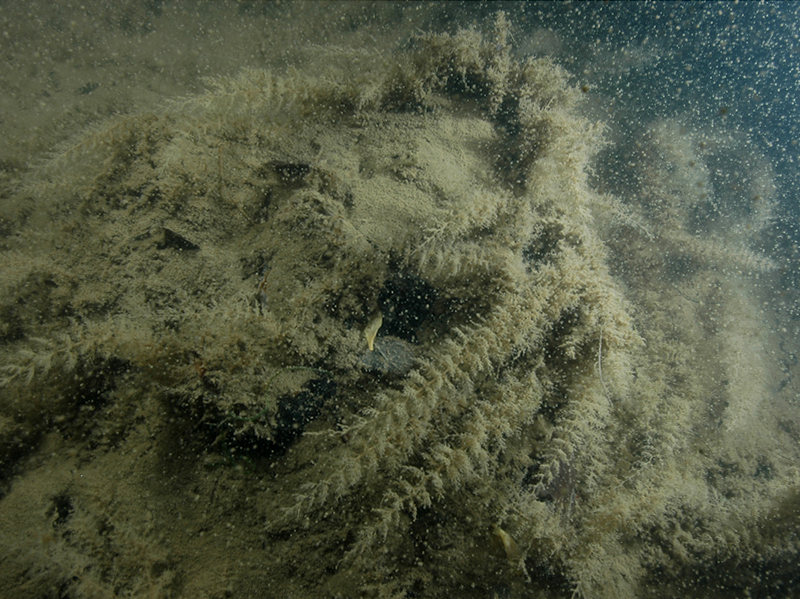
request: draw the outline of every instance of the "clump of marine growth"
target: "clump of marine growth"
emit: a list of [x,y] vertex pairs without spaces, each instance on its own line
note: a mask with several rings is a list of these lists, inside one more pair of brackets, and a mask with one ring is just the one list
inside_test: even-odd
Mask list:
[[[724,385],[710,375],[732,351],[718,329],[703,329],[699,299],[683,300],[685,278],[659,271],[662,305],[648,293],[647,259],[660,253],[634,211],[595,194],[587,183],[587,166],[598,146],[600,128],[579,115],[579,97],[564,71],[547,59],[517,60],[510,51],[508,22],[501,15],[490,34],[421,35],[390,65],[376,64],[364,71],[281,75],[255,70],[217,81],[202,95],[173,102],[163,112],[120,118],[64,147],[21,191],[19,209],[6,209],[2,284],[3,448],[21,436],[33,452],[48,428],[69,421],[112,453],[128,426],[100,433],[90,414],[113,406],[117,419],[137,416],[156,428],[167,418],[189,430],[197,461],[214,461],[209,477],[245,462],[249,485],[246,508],[264,523],[252,540],[267,549],[256,570],[231,571],[233,586],[256,580],[272,595],[414,597],[560,596],[629,597],[676,588],[687,572],[710,574],[711,565],[752,558],[756,550],[783,537],[779,530],[755,529],[747,520],[781,510],[788,465],[769,461],[757,435],[747,448],[734,448],[724,433],[729,410],[705,404]],[[608,232],[631,236],[636,273],[629,292],[608,271],[610,253],[598,232],[598,217]],[[661,235],[680,245],[686,220],[675,216]],[[163,409],[137,413],[143,397],[156,398]],[[769,559],[786,560],[795,545],[782,545]],[[734,309],[751,314],[752,306],[739,295]],[[615,261],[624,259],[625,241],[613,245]],[[716,296],[716,310],[726,318],[724,297]],[[656,310],[668,310],[676,318],[653,317]]]

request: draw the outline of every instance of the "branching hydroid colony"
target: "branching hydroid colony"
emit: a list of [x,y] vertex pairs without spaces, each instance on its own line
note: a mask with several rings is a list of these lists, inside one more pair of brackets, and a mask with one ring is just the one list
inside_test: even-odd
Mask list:
[[[631,207],[591,191],[586,168],[599,144],[600,128],[579,115],[577,92],[559,67],[544,59],[515,60],[508,39],[509,24],[501,15],[490,34],[421,35],[392,65],[375,64],[371,71],[279,75],[255,70],[212,82],[207,93],[168,104],[163,113],[123,117],[80,138],[40,168],[5,215],[15,232],[5,239],[2,313],[4,472],[8,473],[52,429],[80,447],[86,460],[130,442],[139,426],[151,431],[179,422],[198,464],[219,455],[218,467],[196,475],[213,482],[242,461],[246,512],[225,512],[227,521],[257,517],[263,525],[241,541],[265,546],[263,558],[230,577],[243,597],[256,585],[270,596],[548,596],[627,597],[672,592],[689,571],[700,584],[719,575],[711,566],[742,559],[758,569],[757,552],[773,546],[769,559],[783,564],[795,549],[780,528],[755,528],[751,522],[773,515],[789,521],[791,463],[769,458],[771,414],[760,402],[767,384],[747,384],[737,369],[744,366],[750,381],[767,375],[762,347],[742,346],[739,338],[761,330],[754,298],[723,274],[701,283],[703,266],[724,255],[766,270],[768,261],[724,238],[699,239],[689,230],[690,197],[653,179],[649,193],[662,195]],[[111,583],[84,565],[65,535],[59,566],[77,595]],[[663,239],[692,260],[692,275],[680,276],[660,261]],[[151,582],[181,595],[191,566],[174,559],[175,578]],[[124,414],[109,440],[85,414]],[[213,513],[225,490],[201,481],[214,492],[194,498]],[[144,593],[146,584],[116,570],[111,578]],[[630,268],[619,281],[609,274],[610,262]],[[170,541],[155,535],[148,540],[170,555]],[[11,439],[23,436],[28,450],[11,451]],[[79,443],[70,426],[95,442]],[[142,408],[155,399],[161,410]]]

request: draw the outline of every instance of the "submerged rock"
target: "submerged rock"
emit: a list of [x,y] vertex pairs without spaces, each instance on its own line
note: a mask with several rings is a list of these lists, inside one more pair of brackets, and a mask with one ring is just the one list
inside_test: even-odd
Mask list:
[[412,344],[394,336],[377,337],[374,341],[374,349],[366,351],[360,358],[360,363],[366,370],[384,375],[395,377],[401,377],[408,373],[415,364],[415,357]]
[[[722,258],[759,266],[760,257],[712,235],[697,236],[698,205],[710,184],[688,202],[702,169],[686,171],[682,152],[659,172],[658,165],[687,136],[670,126],[655,138],[639,206],[596,193],[588,184],[602,129],[587,120],[566,74],[546,58],[517,61],[509,43],[510,23],[500,15],[491,31],[418,36],[387,66],[319,74],[250,70],[215,81],[206,93],[171,103],[160,113],[119,116],[30,173],[19,193],[0,204],[0,265],[0,484],[0,529],[17,562],[4,560],[0,581],[8,596],[115,596],[219,596],[223,591],[189,586],[204,570],[223,573],[232,596],[417,597],[669,597],[687,593],[685,578],[735,581],[740,564],[796,563],[796,427],[768,401],[769,357],[759,298]],[[217,471],[194,469],[213,452],[225,458]],[[40,590],[21,586],[31,572],[47,572]],[[143,589],[141,570],[165,575]],[[782,460],[768,459],[776,446],[787,453]],[[165,231],[160,245],[146,232]],[[776,526],[761,527],[771,513]]]

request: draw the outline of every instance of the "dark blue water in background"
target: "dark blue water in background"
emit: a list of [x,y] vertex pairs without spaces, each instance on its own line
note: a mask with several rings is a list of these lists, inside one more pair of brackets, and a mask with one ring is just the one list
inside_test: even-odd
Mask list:
[[[730,125],[748,131],[769,156],[780,176],[796,178],[800,151],[800,105],[797,98],[800,91],[800,2],[697,2],[591,2],[577,4],[535,3],[524,6],[523,15],[534,26],[548,26],[561,33],[568,47],[564,53],[577,75],[586,74],[598,88],[615,94],[629,108],[641,110],[646,117],[691,112],[700,120],[726,119]],[[658,58],[653,63],[615,77],[596,74],[591,64],[598,51],[626,46],[657,49]]]
[[[777,208],[773,224],[758,244],[778,262],[784,286],[800,291],[800,102],[800,2],[772,2],[613,2],[508,4],[503,8],[515,16],[512,22],[533,34],[544,29],[553,31],[561,44],[552,50],[556,58],[597,94],[611,101],[601,116],[620,139],[636,137],[655,119],[677,116],[690,119],[699,129],[727,128],[744,132],[756,151],[766,156],[775,172]],[[800,317],[796,304],[787,310],[794,319]]]

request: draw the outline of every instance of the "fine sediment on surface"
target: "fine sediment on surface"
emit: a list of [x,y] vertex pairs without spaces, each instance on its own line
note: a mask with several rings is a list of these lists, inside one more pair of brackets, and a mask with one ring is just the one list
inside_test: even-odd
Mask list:
[[[21,597],[63,596],[300,597],[673,596],[688,583],[712,588],[771,566],[788,567],[796,552],[796,485],[792,478],[797,429],[763,398],[770,392],[769,342],[748,276],[769,277],[771,264],[727,230],[699,229],[713,201],[678,186],[672,125],[655,128],[648,143],[653,157],[638,204],[599,195],[586,183],[589,164],[600,144],[600,127],[579,115],[580,93],[548,59],[514,59],[502,15],[489,31],[417,36],[392,65],[377,62],[353,75],[339,54],[326,75],[249,70],[214,82],[204,94],[169,102],[162,111],[117,118],[78,137],[32,173],[3,213],[0,439],[3,481],[0,523],[2,545],[18,549],[0,562],[0,585]],[[733,223],[767,221],[769,196],[765,191]]]

